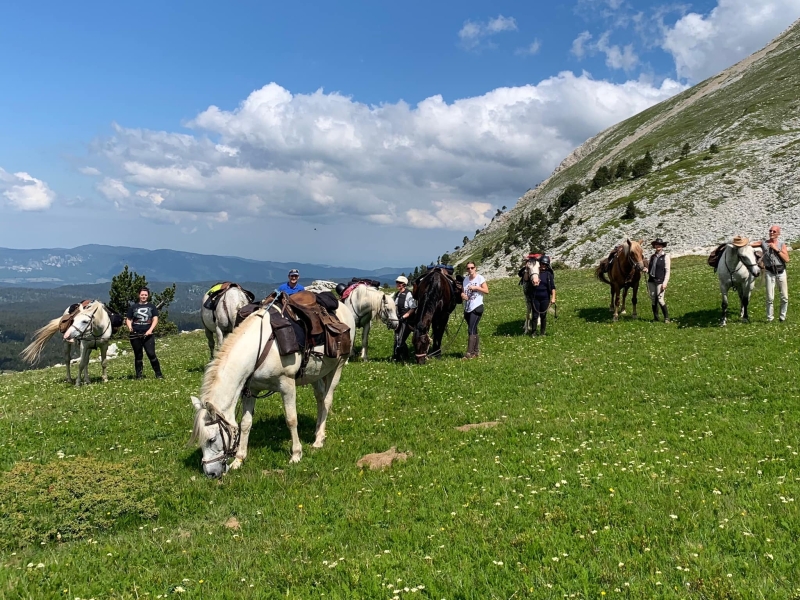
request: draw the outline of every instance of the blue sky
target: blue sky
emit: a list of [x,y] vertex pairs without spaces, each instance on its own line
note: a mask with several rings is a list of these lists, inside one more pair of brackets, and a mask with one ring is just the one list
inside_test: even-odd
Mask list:
[[0,13],[0,212],[6,247],[68,247],[90,242],[369,267],[427,262],[482,226],[498,206],[512,205],[523,192],[545,178],[567,153],[591,135],[666,98],[757,50],[800,16],[800,0],[765,0],[756,6],[742,0],[678,3],[579,0],[573,2],[327,3],[199,2],[81,3],[77,5],[52,2],[7,3]]

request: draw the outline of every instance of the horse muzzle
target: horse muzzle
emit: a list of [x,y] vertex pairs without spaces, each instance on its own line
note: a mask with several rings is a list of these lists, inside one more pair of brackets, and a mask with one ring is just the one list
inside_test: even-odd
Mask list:
[[226,461],[220,461],[215,463],[203,464],[202,469],[205,476],[212,479],[219,479],[226,473],[228,469],[228,465]]

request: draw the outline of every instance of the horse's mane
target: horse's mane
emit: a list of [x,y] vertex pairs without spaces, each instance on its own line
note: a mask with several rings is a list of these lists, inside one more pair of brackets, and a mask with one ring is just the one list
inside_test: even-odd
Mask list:
[[238,341],[245,333],[248,328],[256,320],[263,324],[263,320],[256,316],[259,313],[256,311],[242,322],[225,340],[222,346],[213,359],[206,367],[200,393],[200,397],[206,406],[213,407],[213,404],[207,399],[219,376],[220,371],[232,352],[233,348]]
[[199,445],[205,442],[205,426],[209,413],[207,409],[203,408],[196,411],[193,424],[193,428],[187,445]]

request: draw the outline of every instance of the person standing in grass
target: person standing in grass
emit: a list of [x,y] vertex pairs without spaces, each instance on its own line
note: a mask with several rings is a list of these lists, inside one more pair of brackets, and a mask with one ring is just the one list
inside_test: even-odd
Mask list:
[[779,290],[781,302],[779,316],[779,322],[785,322],[788,306],[788,288],[786,270],[786,265],[789,261],[788,249],[786,245],[779,240],[781,229],[779,225],[772,225],[769,230],[767,239],[750,243],[752,247],[761,248],[763,255],[763,261],[765,269],[766,297],[766,314],[768,322],[772,322],[774,318],[773,308],[776,283]]
[[395,347],[393,353],[393,359],[398,361],[407,359],[409,355],[407,344],[407,339],[412,331],[413,317],[417,305],[410,290],[407,289],[408,279],[402,275],[396,278],[397,291],[393,297],[395,301],[399,321],[399,325],[395,332]]
[[650,244],[656,250],[651,257],[646,271],[649,275],[647,283],[648,294],[651,300],[654,323],[659,320],[658,313],[659,305],[663,314],[665,324],[670,322],[668,309],[665,299],[665,293],[670,277],[671,263],[670,256],[665,253],[666,243],[659,237]]
[[158,323],[159,317],[159,312],[157,307],[149,301],[151,291],[144,286],[138,293],[138,302],[129,306],[126,317],[127,317],[126,325],[130,333],[130,341],[134,355],[135,363],[135,379],[143,379],[143,351],[146,353],[157,379],[163,379],[159,361],[156,355],[155,346],[155,339],[153,333]]
[[478,324],[484,312],[484,305],[483,296],[489,293],[488,286],[484,277],[478,273],[474,262],[470,261],[467,265],[467,276],[463,281],[463,291],[461,295],[464,305],[464,317],[468,325],[468,349],[463,358],[474,358],[480,355],[479,344]]
[[534,331],[533,335],[537,335],[536,328],[536,324],[537,316],[540,326],[540,336],[546,335],[546,327],[547,313],[550,305],[556,303],[556,290],[550,257],[545,255],[539,259],[540,270],[539,275],[539,283],[534,289],[534,296],[533,300],[534,312]]

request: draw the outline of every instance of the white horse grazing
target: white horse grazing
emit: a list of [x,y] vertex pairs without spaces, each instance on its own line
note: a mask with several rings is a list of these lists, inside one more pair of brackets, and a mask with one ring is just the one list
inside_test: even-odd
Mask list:
[[[291,463],[299,462],[302,457],[302,448],[297,431],[296,386],[312,384],[317,402],[317,421],[314,448],[322,448],[326,435],[326,420],[332,404],[334,391],[340,379],[342,370],[349,357],[331,358],[323,357],[321,345],[311,356],[301,379],[296,379],[302,360],[301,352],[281,357],[273,338],[269,315],[265,317],[266,309],[261,309],[248,317],[227,340],[205,371],[200,398],[191,397],[196,412],[190,441],[199,444],[203,455],[202,470],[209,477],[221,477],[227,470],[239,468],[246,457],[256,398],[249,394],[241,396],[245,386],[253,395],[262,390],[280,393],[283,400],[286,422],[291,432],[292,444]],[[355,324],[351,310],[340,304],[335,315],[350,328],[351,344],[355,333]],[[242,418],[240,428],[236,422],[236,406],[242,396]],[[262,363],[256,367],[260,356],[268,345],[270,346]],[[230,458],[235,458],[229,467],[226,461]]]
[[731,243],[728,243],[717,267],[720,289],[722,296],[722,310],[723,314],[721,326],[725,326],[727,322],[728,306],[728,291],[734,287],[738,293],[741,305],[740,316],[742,322],[749,322],[748,311],[748,306],[751,293],[754,287],[756,278],[761,274],[753,248],[747,242],[742,246],[735,246]]
[[204,306],[209,296],[206,292],[203,297],[201,307],[201,317],[211,356],[213,360],[216,343],[221,348],[227,335],[231,334],[234,330],[237,311],[251,301],[243,289],[237,286],[232,286],[220,294],[214,312]]
[[[362,337],[361,359],[365,362],[368,358],[368,339],[372,321],[378,318],[392,330],[398,329],[399,323],[395,302],[392,296],[368,285],[359,285],[353,289],[344,302],[352,311],[358,328],[363,328]],[[351,350],[351,358],[355,353],[354,346]]]
[[[94,300],[84,307],[80,308],[71,325],[63,335],[65,346],[65,351],[67,374],[67,381],[71,383],[70,362],[71,347],[74,342],[80,341],[80,355],[79,370],[75,385],[80,386],[82,374],[85,383],[89,383],[88,366],[91,351],[96,348],[100,348],[101,353],[102,379],[106,383],[108,379],[106,372],[107,362],[106,358],[109,340],[112,334],[112,324],[104,305],[99,300]],[[69,314],[69,307],[62,316],[52,320],[46,325],[35,332],[33,341],[22,353],[23,358],[31,364],[38,360],[45,345],[59,330],[62,319]]]
[[524,268],[523,281],[523,291],[526,301],[527,308],[526,317],[524,325],[524,334],[532,334],[535,330],[539,323],[539,317],[537,315],[535,324],[534,321],[535,308],[533,303],[534,293],[534,289],[539,283],[539,274],[540,266],[538,260],[531,258],[527,262]]

